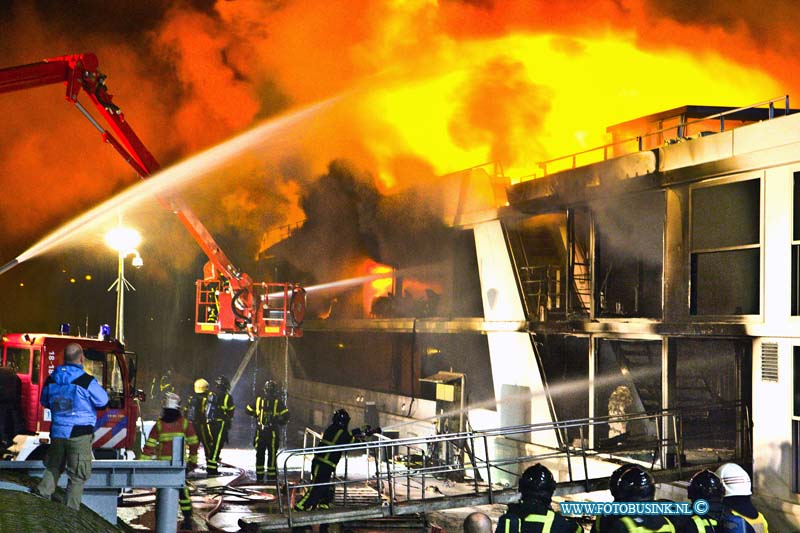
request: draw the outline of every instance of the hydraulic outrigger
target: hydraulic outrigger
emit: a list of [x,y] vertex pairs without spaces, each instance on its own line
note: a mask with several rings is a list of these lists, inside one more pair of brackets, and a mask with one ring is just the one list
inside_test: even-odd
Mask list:
[[[220,248],[210,233],[179,196],[173,193],[168,196],[159,196],[159,201],[168,209],[174,212],[208,257],[203,279],[197,281],[196,322],[195,329],[196,333],[219,334],[246,334],[252,338],[263,336],[302,336],[302,326],[305,310],[305,290],[295,283],[254,283],[249,275],[238,270]],[[86,53],[52,58],[36,63],[0,69],[0,93],[8,92],[58,83],[66,84],[66,100],[74,105],[101,134],[104,141],[110,144],[143,179],[157,172],[161,167],[126,121],[121,109],[114,104],[105,84],[106,76],[98,71],[98,60],[95,54]],[[81,89],[110,126],[111,132],[104,128],[77,99]]]

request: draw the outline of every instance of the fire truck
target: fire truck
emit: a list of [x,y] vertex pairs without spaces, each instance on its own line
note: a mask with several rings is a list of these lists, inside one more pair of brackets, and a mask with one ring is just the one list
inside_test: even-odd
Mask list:
[[64,350],[68,343],[78,342],[84,350],[84,370],[95,378],[108,393],[109,401],[107,408],[99,412],[94,432],[93,448],[108,454],[120,449],[131,449],[136,431],[136,423],[139,415],[138,402],[145,397],[136,388],[136,354],[126,353],[121,344],[107,336],[100,338],[75,337],[67,335],[17,333],[2,335],[2,363],[15,368],[22,384],[22,407],[25,431],[32,435],[16,437],[17,459],[37,459],[42,457],[48,443],[51,416],[49,410],[42,407],[39,400],[41,388],[56,366],[64,364],[63,358]]
[[[249,275],[237,269],[202,223],[177,194],[158,195],[159,202],[177,216],[208,257],[201,280],[196,281],[196,332],[221,336],[264,337],[301,337],[306,304],[305,290],[297,283],[254,282]],[[28,432],[48,431],[50,414],[38,404],[40,387],[56,366],[63,363],[63,349],[70,342],[79,342],[85,350],[86,369],[108,390],[111,400],[108,410],[98,414],[94,448],[130,448],[133,442],[139,394],[135,389],[135,361],[118,341],[104,338],[94,339],[64,335],[23,333],[4,335],[0,343],[3,362],[14,363],[23,385],[23,407]],[[60,83],[66,86],[66,98],[100,133],[103,140],[115,149],[143,180],[159,171],[160,165],[127,122],[106,86],[106,76],[98,70],[99,62],[95,54],[85,53],[47,59],[36,63],[0,69],[0,93],[4,93]],[[104,127],[78,99],[82,92],[109,127]],[[16,264],[16,259],[0,270],[4,272]]]

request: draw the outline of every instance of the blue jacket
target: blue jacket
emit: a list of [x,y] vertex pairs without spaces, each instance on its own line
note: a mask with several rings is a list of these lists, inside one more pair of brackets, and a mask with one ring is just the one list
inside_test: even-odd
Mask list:
[[42,390],[40,402],[43,407],[50,409],[52,415],[51,438],[69,438],[93,433],[96,417],[95,411],[106,407],[109,400],[107,393],[94,377],[84,372],[82,365],[73,363],[69,363],[57,367],[53,373],[48,377]]

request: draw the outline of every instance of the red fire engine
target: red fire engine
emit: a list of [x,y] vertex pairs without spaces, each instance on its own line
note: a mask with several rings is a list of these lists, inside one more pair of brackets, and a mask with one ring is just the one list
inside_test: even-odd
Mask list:
[[[94,436],[93,447],[108,450],[123,448],[130,449],[134,441],[138,411],[137,403],[142,394],[135,389],[136,360],[133,354],[125,353],[123,346],[115,340],[77,337],[48,334],[7,334],[2,336],[2,363],[15,367],[22,384],[22,405],[26,431],[41,436],[50,429],[50,412],[38,403],[41,388],[56,366],[63,364],[63,352],[67,344],[78,341],[84,349],[84,370],[96,378],[108,393],[109,399],[108,408],[98,413]],[[33,455],[25,455],[25,459],[35,459],[41,456],[44,450],[41,446]],[[31,450],[40,443],[35,442]]]
[[[160,203],[176,214],[210,260],[204,267],[204,278],[196,282],[196,333],[245,335],[249,337],[301,337],[306,299],[304,288],[292,283],[255,283],[249,275],[238,270],[228,258],[202,223],[177,195],[159,196]],[[40,388],[57,365],[63,364],[63,349],[69,342],[79,342],[85,350],[85,367],[107,390],[111,399],[108,409],[98,414],[94,448],[132,448],[140,394],[135,388],[135,361],[118,341],[58,335],[57,334],[5,334],[0,342],[3,363],[14,363],[23,384],[23,408],[28,432],[48,431],[50,414],[38,404]],[[33,64],[0,69],[0,93],[59,83],[66,85],[66,100],[74,105],[138,174],[143,179],[157,172],[161,167],[129,125],[119,107],[114,104],[105,84],[106,77],[98,70],[98,59],[93,53],[52,58]],[[77,99],[82,90],[109,126],[111,131],[104,128]]]

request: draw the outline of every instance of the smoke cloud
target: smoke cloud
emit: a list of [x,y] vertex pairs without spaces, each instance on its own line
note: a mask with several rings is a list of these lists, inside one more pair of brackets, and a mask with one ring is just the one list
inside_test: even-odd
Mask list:
[[[787,0],[765,10],[756,1],[699,8],[680,2],[626,0],[554,2],[541,0],[406,2],[287,0],[143,0],[118,2],[37,0],[5,2],[0,10],[0,56],[5,67],[70,53],[96,52],[112,93],[130,123],[164,167],[224,140],[261,120],[331,97],[341,98],[336,109],[289,133],[246,163],[184,191],[191,205],[237,262],[253,262],[271,243],[270,231],[279,226],[315,218],[327,191],[309,192],[315,176],[331,176],[330,161],[350,160],[372,211],[356,210],[362,232],[341,245],[352,255],[362,254],[400,265],[414,254],[388,251],[400,241],[394,230],[417,231],[415,220],[404,224],[396,220],[431,215],[407,208],[439,199],[429,194],[433,177],[489,161],[498,161],[519,177],[533,170],[537,161],[605,142],[604,127],[643,114],[688,103],[744,105],[799,87],[797,59],[785,51],[794,49],[800,9]],[[14,257],[49,230],[133,183],[137,177],[73,108],[63,104],[61,85],[0,95],[4,126],[0,131],[0,228],[0,263]],[[189,268],[198,257],[190,242],[184,251],[169,245],[157,249],[165,268]],[[178,226],[149,216],[143,223],[172,232],[168,242],[187,241]],[[382,220],[394,217],[396,223],[380,230]],[[326,233],[312,224],[305,232]]]

